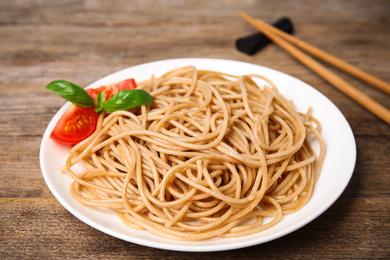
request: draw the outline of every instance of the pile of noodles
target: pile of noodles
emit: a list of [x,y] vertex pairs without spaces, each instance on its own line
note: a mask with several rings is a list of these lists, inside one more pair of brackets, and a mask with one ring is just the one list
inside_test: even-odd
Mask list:
[[[324,145],[319,133],[320,125],[310,114],[299,114],[291,103],[280,94],[275,85],[266,78],[258,75],[246,75],[237,77],[217,72],[198,70],[194,67],[184,67],[167,73],[163,76],[140,83],[139,88],[146,90],[154,97],[154,104],[108,114],[100,114],[97,131],[86,140],[73,147],[64,169],[74,180],[70,188],[71,195],[79,202],[85,205],[113,209],[127,225],[136,229],[144,229],[154,234],[168,239],[191,240],[202,240],[214,237],[238,237],[260,232],[277,224],[284,215],[296,212],[308,202],[319,174],[324,155]],[[320,152],[317,157],[307,139],[309,135],[315,136],[320,142]],[[72,166],[83,163],[85,170],[76,172]]]

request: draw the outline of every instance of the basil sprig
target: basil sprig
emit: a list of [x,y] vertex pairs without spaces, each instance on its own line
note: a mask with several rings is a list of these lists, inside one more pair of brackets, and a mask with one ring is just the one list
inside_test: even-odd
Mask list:
[[93,98],[82,88],[70,82],[62,80],[57,80],[48,84],[45,88],[49,90],[69,101],[74,104],[83,107],[91,107],[95,106],[95,102]]
[[96,99],[96,106],[95,111],[97,112],[101,112],[99,111],[103,110],[103,106],[105,102],[105,96],[104,92],[101,91],[97,96]]
[[147,92],[143,90],[139,89],[135,89],[131,90],[124,90],[119,92],[112,97],[104,103],[103,108],[106,111],[111,113],[118,110],[125,110],[138,106],[146,104],[152,104],[153,102],[153,97]]
[[96,101],[82,88],[70,82],[62,80],[57,80],[48,84],[45,88],[62,97],[68,101],[72,103],[86,108],[91,107],[95,107],[95,111],[98,112],[104,110],[110,113],[120,110],[127,110],[136,106],[152,104],[154,100],[152,96],[147,92],[143,90],[139,89],[125,90],[119,92],[106,101],[105,99],[105,95],[102,91],[96,96]]

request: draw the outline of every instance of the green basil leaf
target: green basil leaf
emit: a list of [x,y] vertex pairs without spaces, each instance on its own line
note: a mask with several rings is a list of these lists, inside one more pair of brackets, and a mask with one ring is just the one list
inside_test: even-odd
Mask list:
[[142,105],[152,104],[153,102],[153,97],[147,92],[143,90],[139,89],[135,89],[131,90],[124,90],[119,92],[104,103],[103,109],[111,113],[120,110],[127,110],[134,107]]
[[96,98],[96,106],[95,111],[97,112],[101,112],[99,111],[103,110],[103,106],[105,102],[105,95],[103,91],[99,92],[99,93]]
[[95,102],[93,98],[82,88],[70,82],[62,80],[57,80],[48,84],[45,88],[49,90],[69,101],[74,104],[77,105],[84,107],[91,107],[95,106]]

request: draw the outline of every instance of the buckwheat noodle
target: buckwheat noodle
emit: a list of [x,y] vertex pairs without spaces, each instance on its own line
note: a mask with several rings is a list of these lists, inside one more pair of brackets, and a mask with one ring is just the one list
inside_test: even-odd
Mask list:
[[[73,147],[64,169],[74,180],[70,188],[71,195],[79,202],[88,206],[112,209],[118,214],[123,222],[132,228],[146,230],[160,237],[179,240],[203,240],[215,237],[238,237],[260,232],[277,224],[284,215],[296,212],[308,202],[319,174],[325,151],[320,132],[320,123],[312,117],[310,109],[306,114],[298,113],[291,102],[285,99],[270,80],[260,75],[233,76],[218,72],[199,70],[192,66],[173,70],[158,78],[153,78],[139,84],[139,88],[146,90],[154,97],[154,103],[129,110],[100,115],[96,132],[87,139]],[[307,140],[313,137],[319,141],[320,151],[318,157]],[[75,164],[83,163],[83,169],[76,170]]]

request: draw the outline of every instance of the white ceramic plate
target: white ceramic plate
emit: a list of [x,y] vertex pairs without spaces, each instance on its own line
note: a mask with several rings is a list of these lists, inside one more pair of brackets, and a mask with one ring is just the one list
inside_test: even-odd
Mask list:
[[[354,169],[356,158],[356,147],[354,137],[350,127],[343,115],[332,102],[319,92],[304,82],[280,72],[267,68],[251,64],[235,61],[211,59],[195,59],[175,59],[152,62],[136,66],[116,72],[95,82],[87,87],[96,87],[128,78],[133,78],[137,81],[149,79],[152,74],[158,77],[169,70],[184,66],[193,65],[200,69],[206,69],[220,71],[236,75],[250,74],[252,73],[264,75],[273,81],[284,96],[293,101],[298,111],[305,112],[311,105],[314,110],[314,116],[319,119],[323,127],[322,133],[326,146],[326,155],[321,174],[315,187],[313,195],[307,205],[297,213],[283,217],[282,221],[275,226],[260,233],[239,238],[214,238],[209,240],[197,242],[173,241],[160,238],[145,231],[134,230],[123,224],[116,214],[111,211],[83,206],[75,201],[71,196],[68,190],[72,180],[68,175],[60,173],[58,169],[63,166],[68,154],[68,147],[58,144],[49,138],[50,133],[60,117],[71,104],[66,103],[53,118],[45,131],[41,145],[40,156],[41,169],[45,180],[52,193],[63,206],[76,217],[87,224],[105,233],[120,239],[141,245],[168,250],[183,251],[218,251],[236,249],[264,243],[286,235],[304,226],[316,218],[326,210],[337,200],[348,184]],[[318,143],[312,143],[314,149],[318,151]]]

